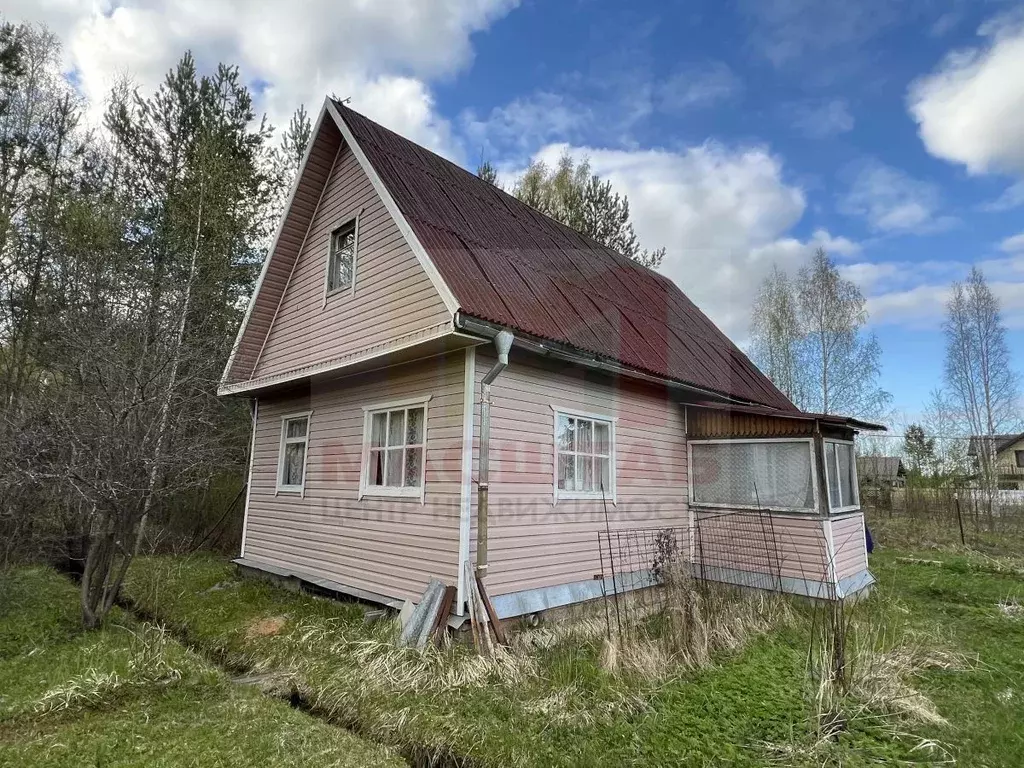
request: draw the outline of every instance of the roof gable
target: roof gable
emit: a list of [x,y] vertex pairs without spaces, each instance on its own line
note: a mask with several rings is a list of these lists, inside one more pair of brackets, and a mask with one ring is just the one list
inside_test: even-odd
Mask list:
[[742,400],[793,412],[794,406],[750,361],[669,279],[637,264],[609,248],[544,215],[470,173],[334,101],[333,105],[386,189],[465,314],[622,363],[637,370]]

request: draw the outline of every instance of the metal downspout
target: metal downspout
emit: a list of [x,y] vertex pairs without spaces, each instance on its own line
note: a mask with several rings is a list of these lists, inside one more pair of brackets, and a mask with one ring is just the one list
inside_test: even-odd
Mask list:
[[487,373],[481,383],[481,403],[480,450],[478,480],[478,509],[477,532],[476,573],[479,578],[484,579],[488,565],[488,510],[489,488],[489,448],[491,389],[491,384],[508,365],[508,357],[514,338],[513,333],[503,329],[493,338],[498,357],[497,361]]

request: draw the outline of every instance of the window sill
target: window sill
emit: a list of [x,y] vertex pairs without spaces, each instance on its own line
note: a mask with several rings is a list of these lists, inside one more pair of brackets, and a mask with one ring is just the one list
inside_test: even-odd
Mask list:
[[830,508],[829,514],[833,516],[853,512],[858,512],[861,510],[861,506],[859,504],[857,505],[839,508]]
[[406,498],[422,500],[424,495],[423,489],[419,487],[397,488],[399,487],[380,487],[375,486],[361,489],[359,498],[370,497],[399,498]]
[[558,490],[555,495],[555,502],[566,501],[577,501],[581,500],[594,501],[600,501],[603,499],[614,505],[618,502],[614,492],[610,494],[598,492],[564,491]]
[[689,505],[698,509],[702,508],[732,510],[741,510],[760,511],[772,513],[800,514],[809,515],[821,514],[817,509],[809,508],[797,508],[763,505],[758,505],[714,503],[692,500]]
[[304,486],[278,486],[275,490],[275,495],[282,494],[295,494],[304,497]]

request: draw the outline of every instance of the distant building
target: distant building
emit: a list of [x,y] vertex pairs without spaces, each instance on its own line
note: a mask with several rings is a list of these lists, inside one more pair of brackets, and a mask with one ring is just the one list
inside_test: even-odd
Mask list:
[[858,475],[863,485],[876,488],[901,488],[905,486],[906,471],[901,458],[884,456],[859,456],[857,460]]
[[972,458],[976,470],[979,474],[983,470],[982,459],[987,454],[990,458],[999,488],[1009,490],[1024,490],[1024,433],[1015,433],[989,436],[971,436],[968,449],[968,456]]

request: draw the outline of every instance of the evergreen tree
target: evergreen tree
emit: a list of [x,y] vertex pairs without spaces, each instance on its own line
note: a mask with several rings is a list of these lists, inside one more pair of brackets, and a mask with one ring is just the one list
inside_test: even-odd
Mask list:
[[539,161],[532,164],[516,182],[512,191],[514,196],[543,213],[567,225],[639,263],[653,269],[660,265],[665,255],[665,248],[650,251],[642,248],[630,220],[628,198],[613,191],[611,183],[592,173],[589,160],[585,159],[578,163],[567,153],[562,155],[556,167],[552,168]]

